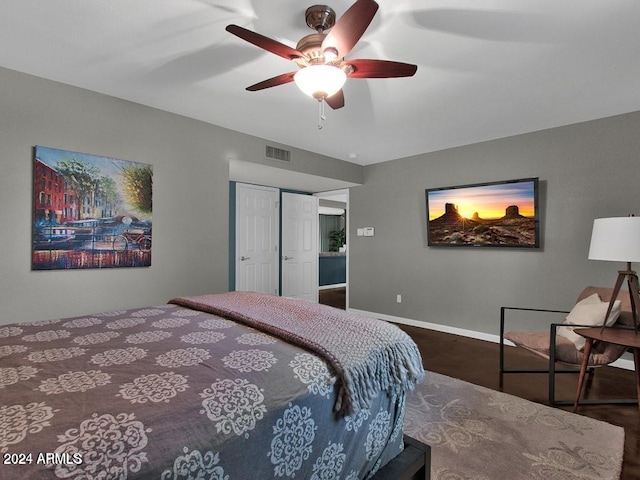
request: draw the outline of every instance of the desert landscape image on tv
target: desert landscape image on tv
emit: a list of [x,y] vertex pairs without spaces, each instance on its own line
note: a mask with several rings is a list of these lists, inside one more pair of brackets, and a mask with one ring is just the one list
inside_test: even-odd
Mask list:
[[536,211],[537,203],[537,178],[483,184],[433,189],[426,189],[426,199],[428,222],[428,245],[475,246],[504,246],[538,248],[538,237]]

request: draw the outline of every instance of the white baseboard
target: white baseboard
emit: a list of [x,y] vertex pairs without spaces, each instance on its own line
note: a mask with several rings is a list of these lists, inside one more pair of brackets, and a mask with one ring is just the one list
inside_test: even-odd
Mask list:
[[346,287],[348,285],[345,283],[341,283],[337,284],[333,284],[321,286],[319,286],[319,290],[333,289],[336,288]]
[[[352,308],[348,308],[349,312],[357,314],[376,318],[394,323],[402,324],[441,332],[453,334],[476,339],[483,340],[495,343],[499,343],[500,339],[499,335],[496,335],[464,329],[438,324],[379,313],[366,311]],[[634,371],[634,361],[622,358],[611,364],[610,366]],[[514,346],[509,342],[505,342],[505,345]]]

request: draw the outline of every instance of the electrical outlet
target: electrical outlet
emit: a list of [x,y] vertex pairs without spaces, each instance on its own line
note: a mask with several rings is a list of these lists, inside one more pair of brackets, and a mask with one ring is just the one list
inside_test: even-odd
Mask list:
[[402,299],[402,298],[401,294],[397,294],[396,299],[397,303],[401,303]]

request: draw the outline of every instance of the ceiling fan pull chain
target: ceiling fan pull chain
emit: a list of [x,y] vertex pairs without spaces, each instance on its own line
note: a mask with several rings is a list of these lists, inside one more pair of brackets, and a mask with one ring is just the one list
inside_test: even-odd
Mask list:
[[319,114],[318,125],[318,129],[322,129],[323,127],[323,121],[327,119],[326,118],[324,108],[325,101],[324,103],[324,98],[321,98],[318,100],[319,104]]

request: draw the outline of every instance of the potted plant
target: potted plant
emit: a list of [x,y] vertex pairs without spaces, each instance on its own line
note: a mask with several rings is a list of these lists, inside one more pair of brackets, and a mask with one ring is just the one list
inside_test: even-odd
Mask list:
[[345,228],[338,230],[334,230],[329,233],[329,239],[331,243],[330,246],[330,251],[335,252],[340,251],[340,247],[344,246],[346,243],[346,235]]

